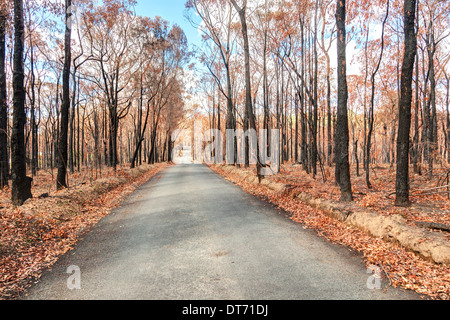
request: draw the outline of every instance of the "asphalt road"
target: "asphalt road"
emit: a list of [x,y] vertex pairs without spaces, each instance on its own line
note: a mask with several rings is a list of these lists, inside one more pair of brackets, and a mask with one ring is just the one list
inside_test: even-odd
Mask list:
[[[223,179],[206,167],[198,164],[182,164],[172,167],[142,186],[80,241],[74,250],[63,256],[51,270],[46,271],[40,281],[30,289],[26,299],[39,300],[116,300],[243,300],[366,299],[419,299],[414,293],[392,288],[385,290],[370,290],[367,286],[368,274],[360,256],[343,247],[328,243],[310,230],[306,230],[269,204],[243,192],[240,188]],[[76,266],[79,271],[72,274],[65,273],[69,266]],[[72,284],[81,288],[70,290],[68,284]]]

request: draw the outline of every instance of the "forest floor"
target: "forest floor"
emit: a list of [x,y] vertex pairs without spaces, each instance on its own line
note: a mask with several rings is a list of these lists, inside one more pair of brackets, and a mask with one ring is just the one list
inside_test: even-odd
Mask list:
[[[291,195],[301,193],[308,193],[312,198],[338,202],[340,195],[339,187],[334,184],[334,173],[332,168],[325,168],[324,173],[327,177],[325,182],[322,174],[318,173],[315,179],[304,171],[300,165],[287,164],[282,166],[280,173],[274,176],[264,177],[269,181],[275,181],[289,186],[288,193],[269,188],[266,184],[257,184],[254,179],[243,178],[250,172],[255,175],[257,169],[250,167],[237,170],[228,170],[227,166],[217,165],[210,166],[213,170],[239,186],[244,190],[274,204],[288,214],[292,220],[301,223],[304,228],[315,229],[319,235],[334,243],[338,243],[363,254],[367,266],[374,265],[383,270],[383,277],[390,285],[412,290],[428,296],[432,299],[450,299],[450,266],[436,263],[424,258],[402,246],[397,241],[386,241],[382,238],[373,236],[360,229],[331,217],[321,210],[308,205]],[[419,222],[429,222],[450,225],[450,202],[445,185],[448,184],[445,168],[435,170],[433,177],[426,175],[412,175],[411,180],[412,205],[408,208],[394,207],[395,171],[388,166],[375,166],[371,171],[372,188],[368,189],[365,182],[364,170],[358,178],[352,167],[352,186],[355,200],[352,205],[385,216],[401,215],[411,226]],[[426,230],[438,234],[446,241],[450,241],[450,234],[441,230],[428,229]]]
[[32,190],[34,198],[27,200],[23,206],[14,208],[10,200],[10,190],[6,188],[0,192],[0,299],[16,299],[31,284],[39,278],[43,270],[53,264],[63,254],[73,249],[78,239],[114,208],[120,204],[120,200],[169,165],[165,163],[153,165],[144,165],[132,170],[127,167],[118,167],[116,171],[104,168],[102,173],[96,173],[91,169],[72,174],[69,178],[70,188],[66,190],[56,191],[56,171],[40,171],[34,179]]

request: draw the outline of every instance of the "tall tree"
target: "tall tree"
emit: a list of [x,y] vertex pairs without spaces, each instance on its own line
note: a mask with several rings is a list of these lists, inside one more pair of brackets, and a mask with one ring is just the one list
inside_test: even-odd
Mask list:
[[370,105],[368,113],[368,131],[366,143],[366,148],[365,153],[366,157],[365,162],[366,184],[369,189],[372,187],[370,181],[370,157],[372,145],[372,138],[374,122],[374,110],[375,88],[375,78],[378,71],[380,67],[382,61],[384,48],[384,39],[385,27],[389,14],[389,8],[390,4],[388,0],[386,6],[386,14],[382,24],[381,45],[381,50],[377,65],[376,65],[375,69],[372,74],[371,79],[371,98]]
[[346,75],[346,9],[345,0],[337,0],[336,9],[337,37],[337,53],[338,58],[337,66],[338,90],[337,97],[338,97],[337,112],[335,144],[336,179],[341,191],[341,201],[352,201],[353,199],[351,185],[349,159],[349,154],[348,150],[349,146],[349,138],[348,115],[347,107],[348,95],[348,89]]
[[6,23],[8,14],[7,11],[6,2],[0,2],[0,188],[8,185],[9,169],[7,129],[8,120],[7,117],[7,96],[6,65],[6,48],[5,44],[6,36]]
[[57,189],[68,188],[67,179],[68,146],[69,108],[70,110],[70,78],[71,56],[71,19],[72,15],[71,4],[71,0],[65,0],[65,29],[64,52],[63,84],[63,90],[62,97],[60,131],[57,155],[57,166],[58,170],[57,177]]
[[32,179],[26,176],[26,161],[25,138],[24,130],[26,121],[25,104],[24,73],[24,23],[23,0],[14,0],[14,46],[13,69],[13,102],[14,106],[13,113],[13,123],[11,139],[12,189],[11,197],[13,205],[20,206],[28,199],[32,197],[31,190],[31,185]]
[[[413,169],[416,174],[421,174],[421,169],[418,163],[420,150],[419,145],[419,113],[420,101],[419,96],[420,92],[419,75],[420,68],[419,61],[419,54],[416,54],[415,68],[416,68],[415,75],[416,73],[415,82],[415,92],[414,125],[414,132],[412,153],[413,159]],[[416,7],[416,34],[419,29],[419,11]],[[418,2],[416,5],[418,6]]]
[[[239,6],[235,0],[231,0],[232,3],[239,15],[241,24],[241,30],[243,39],[244,49],[245,80],[245,118],[247,123],[244,127],[244,131],[248,129],[252,130],[256,130],[256,125],[255,116],[253,111],[252,96],[251,86],[250,61],[250,53],[249,44],[247,23],[246,18],[247,0],[244,0],[242,6]],[[249,149],[248,136],[246,136],[246,141],[245,145],[246,165],[248,165],[249,159]],[[259,154],[259,150],[257,150],[257,158]],[[258,166],[260,163],[258,160]]]
[[444,70],[444,74],[446,81],[446,110],[446,131],[444,132],[445,138],[446,143],[445,148],[447,155],[447,162],[450,162],[450,77]]
[[410,140],[411,118],[412,88],[412,81],[415,58],[417,51],[417,41],[415,27],[415,20],[416,0],[404,0],[404,25],[405,41],[401,80],[401,97],[399,105],[399,124],[397,144],[397,163],[396,186],[396,197],[395,204],[398,206],[404,206],[410,204],[409,195],[410,186],[409,183],[409,158]]
[[318,11],[318,1],[316,0],[314,12],[313,36],[313,56],[314,62],[312,79],[311,80],[311,86],[313,90],[313,95],[311,103],[313,110],[312,114],[313,118],[311,122],[312,147],[311,152],[311,158],[313,177],[317,174],[318,148],[318,56],[317,47]]
[[332,154],[333,150],[332,141],[332,122],[331,99],[331,61],[329,51],[331,48],[333,40],[334,42],[335,25],[334,23],[329,37],[329,42],[326,46],[325,41],[326,26],[327,24],[326,14],[328,9],[331,5],[332,1],[326,1],[322,3],[321,11],[322,19],[322,23],[321,42],[318,43],[326,59],[326,96],[327,112],[326,116],[327,122],[327,163],[330,167],[332,164]]

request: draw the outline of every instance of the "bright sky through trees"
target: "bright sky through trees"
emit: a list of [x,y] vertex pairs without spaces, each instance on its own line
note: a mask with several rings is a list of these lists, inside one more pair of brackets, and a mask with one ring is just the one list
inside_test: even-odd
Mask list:
[[200,34],[190,23],[184,16],[186,0],[147,0],[143,1],[141,0],[137,3],[135,10],[137,15],[150,17],[159,16],[170,22],[172,25],[175,24],[179,25],[185,33],[189,41],[189,45],[201,46],[201,38]]

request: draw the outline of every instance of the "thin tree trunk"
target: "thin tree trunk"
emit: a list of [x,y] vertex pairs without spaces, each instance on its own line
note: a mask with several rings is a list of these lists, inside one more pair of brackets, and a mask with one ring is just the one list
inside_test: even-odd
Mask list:
[[446,146],[447,158],[447,162],[450,163],[450,109],[450,81],[450,77],[446,74],[445,73],[446,83],[446,117],[447,123],[446,130],[445,134],[447,138],[446,141],[447,141]]
[[368,71],[368,39],[370,31],[370,27],[368,27],[366,37],[364,53],[365,51],[365,65],[364,88],[364,97],[363,101],[364,113],[364,131],[363,166],[366,173],[366,177],[368,175],[367,171],[370,170],[370,163],[369,158],[367,155],[367,145],[368,145],[367,141],[368,133],[367,135],[368,129],[368,118],[367,97],[367,93]]
[[368,114],[368,131],[366,149],[366,184],[369,189],[371,188],[370,177],[370,158],[372,143],[372,139],[374,120],[374,109],[375,87],[375,77],[380,67],[383,55],[384,47],[384,37],[385,27],[389,14],[389,0],[387,2],[386,13],[385,18],[382,24],[381,46],[381,50],[379,59],[376,67],[371,77],[371,102]]
[[34,67],[35,64],[34,59],[34,47],[30,36],[30,69],[31,79],[30,88],[31,92],[30,107],[30,114],[31,118],[30,120],[31,142],[31,171],[33,178],[37,173],[37,156],[38,152],[37,147],[37,135],[36,112],[36,94],[35,90],[36,82]]
[[[421,171],[418,163],[419,159],[419,108],[420,104],[419,97],[419,56],[420,55],[416,54],[416,63],[415,61],[416,67],[415,100],[415,108],[414,127],[413,150],[413,165],[414,173],[421,174]],[[418,17],[419,11],[416,7],[416,33],[419,28],[419,21]]]
[[301,127],[301,158],[302,166],[303,170],[309,173],[308,166],[308,150],[307,139],[308,129],[305,108],[305,85],[304,81],[305,69],[305,56],[304,51],[305,53],[304,34],[304,24],[302,19],[300,19],[301,43],[302,50],[301,61],[301,71],[302,77],[301,81],[300,102]]
[[422,66],[424,82],[423,81],[422,108],[422,114],[423,112],[422,121],[422,135],[421,139],[422,145],[423,161],[428,163],[429,155],[429,151],[428,132],[430,129],[430,117],[431,119],[429,105],[426,101],[430,99],[427,96],[429,75],[426,71],[425,62],[425,54],[422,48]]
[[318,151],[318,104],[318,63],[317,40],[317,31],[318,9],[318,2],[316,1],[315,7],[314,30],[313,34],[314,38],[313,43],[314,67],[313,82],[313,104],[312,102],[313,110],[312,135],[312,165],[313,177],[314,179],[317,173]]
[[[266,138],[265,139],[266,143],[265,150],[269,151],[270,145],[269,120],[270,122],[269,105],[269,89],[267,71],[267,53],[268,27],[267,23],[268,17],[267,19],[268,11],[268,0],[265,0],[265,26],[264,30],[263,51],[263,106],[264,112],[263,129],[267,130]],[[296,162],[297,160],[297,151],[296,153]]]
[[434,159],[437,148],[437,121],[436,98],[436,82],[434,62],[435,49],[434,36],[432,29],[434,25],[430,21],[430,30],[427,34],[427,48],[429,68],[430,92],[430,97],[429,104],[431,108],[431,113],[430,124],[428,132],[429,156],[429,173],[431,177],[433,173],[433,165]]
[[327,158],[328,166],[332,166],[332,159],[333,147],[332,140],[333,142],[332,135],[332,123],[331,102],[331,93],[330,66],[328,61],[327,74],[327,120],[328,124],[327,127],[327,139],[328,153]]
[[[241,29],[244,45],[244,56],[245,74],[245,78],[246,96],[245,109],[247,128],[244,127],[244,131],[248,130],[248,129],[256,131],[256,125],[252,102],[251,89],[250,60],[249,43],[247,31],[246,12],[247,0],[244,0],[242,9],[238,6],[235,0],[231,0],[232,3],[239,15],[241,23]],[[248,141],[249,139],[247,134],[246,139],[246,153],[245,151],[246,159],[245,163],[247,167],[249,163],[249,145]],[[258,141],[256,153],[257,157],[259,157]],[[256,163],[260,164],[259,159]]]

